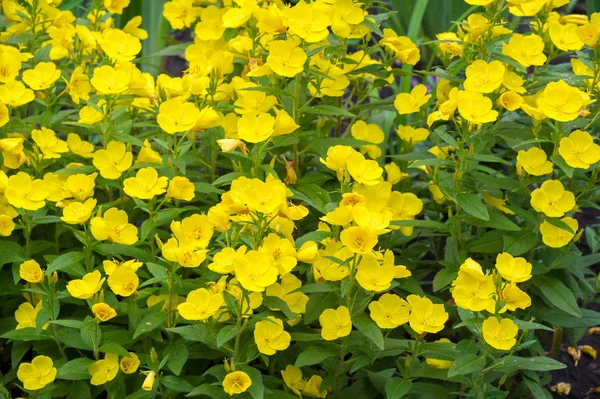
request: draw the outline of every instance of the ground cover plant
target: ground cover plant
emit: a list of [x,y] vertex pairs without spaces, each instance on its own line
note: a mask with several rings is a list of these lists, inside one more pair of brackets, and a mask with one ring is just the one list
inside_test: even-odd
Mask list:
[[[600,313],[593,310],[598,284],[598,146],[600,73],[600,13],[577,15],[563,12],[568,0],[465,0],[467,12],[431,40],[417,39],[418,23],[411,23],[404,37],[394,30],[387,4],[375,1],[321,0],[286,5],[280,2],[174,0],[165,2],[162,15],[172,29],[192,32],[193,42],[170,45],[151,55],[142,55],[143,42],[159,43],[142,28],[143,19],[126,11],[130,1],[3,0],[0,21],[0,288],[1,396],[41,398],[314,397],[407,398],[544,398],[567,387],[551,383],[550,372],[566,367],[554,358],[564,340],[573,344],[585,335],[600,332]],[[181,55],[187,63],[182,77],[156,72],[164,56]],[[594,347],[573,346],[572,357],[596,357]]]

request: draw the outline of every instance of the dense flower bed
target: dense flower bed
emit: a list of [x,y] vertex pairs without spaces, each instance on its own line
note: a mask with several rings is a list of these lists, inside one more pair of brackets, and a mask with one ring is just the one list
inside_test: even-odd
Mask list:
[[154,56],[183,53],[188,64],[182,77],[145,73],[142,42],[148,38],[139,15],[116,28],[116,20],[130,0],[94,0],[85,11],[56,0],[5,0],[1,2],[0,87],[0,252],[1,338],[4,361],[0,391],[3,396],[144,398],[189,396],[273,398],[424,397],[547,397],[548,371],[565,367],[546,355],[560,344],[564,328],[574,342],[600,321],[600,313],[587,309],[598,289],[595,271],[600,243],[593,211],[598,208],[598,116],[600,15],[562,15],[556,10],[568,0],[464,0],[475,10],[433,41],[412,40],[385,27],[389,16],[376,1],[322,0],[286,5],[280,2],[175,0],[165,3],[163,14],[173,29],[193,30],[193,43],[173,45]]

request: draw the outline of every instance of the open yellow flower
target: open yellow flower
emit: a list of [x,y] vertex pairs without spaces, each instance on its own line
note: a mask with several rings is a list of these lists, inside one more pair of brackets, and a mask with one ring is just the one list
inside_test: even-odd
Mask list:
[[516,336],[518,333],[518,327],[511,319],[502,318],[500,322],[498,320],[494,315],[483,321],[482,329],[483,337],[488,344],[496,349],[503,350],[510,350],[516,343]]
[[391,283],[395,276],[395,268],[393,264],[386,264],[380,265],[376,259],[372,257],[364,257],[357,266],[356,279],[361,286],[361,287],[368,291],[373,291],[378,292],[386,290],[390,287]]
[[8,178],[8,184],[4,194],[9,204],[17,208],[20,208],[28,210],[37,210],[45,206],[45,200],[49,193],[48,187],[45,181],[38,179],[32,179],[31,176],[24,172],[19,172],[15,175],[13,175]]
[[59,79],[61,75],[61,71],[57,69],[55,64],[52,62],[40,62],[32,69],[27,70],[23,72],[23,80],[32,90],[44,90],[52,86],[55,81]]
[[116,243],[129,245],[136,244],[138,237],[137,238],[138,228],[128,222],[128,217],[126,212],[115,208],[110,208],[105,212],[103,217],[94,217],[91,221],[91,231],[94,237],[98,241],[108,240]]
[[531,306],[531,299],[529,295],[517,287],[516,283],[510,283],[503,287],[499,292],[499,299],[504,305],[500,312],[503,313],[507,311],[514,311],[518,309],[525,309]]
[[124,192],[131,197],[142,199],[150,199],[165,192],[168,181],[168,177],[159,177],[156,169],[152,167],[148,167],[139,169],[135,177],[131,177],[124,180],[123,187]]
[[46,356],[36,356],[31,363],[21,363],[17,371],[17,378],[22,382],[25,389],[33,391],[42,389],[43,388],[54,381],[57,374],[57,370],[54,366],[52,359]]
[[302,72],[307,56],[304,50],[300,47],[298,47],[298,41],[292,38],[285,40],[274,40],[269,43],[269,54],[266,60],[266,65],[268,65],[273,72],[280,76],[289,77],[293,77]]
[[137,289],[139,285],[139,279],[135,271],[130,268],[126,267],[119,267],[113,272],[112,272],[108,278],[108,284],[111,289],[115,294],[120,296],[127,297],[133,294]]
[[287,365],[285,369],[281,371],[281,375],[286,386],[294,392],[298,397],[302,397],[301,391],[306,387],[306,382],[303,378],[301,369],[296,367],[292,365]]
[[390,51],[395,54],[395,58],[404,63],[410,65],[414,65],[419,61],[421,57],[419,49],[411,39],[406,36],[398,36],[394,30],[386,28],[383,31],[384,36],[379,42],[385,49]]
[[524,150],[519,150],[517,157],[517,168],[523,168],[528,173],[534,176],[540,176],[552,173],[553,169],[553,164],[549,161],[545,152],[541,149],[537,147],[532,147],[526,151]]
[[[26,328],[37,328],[37,317],[38,313],[42,310],[42,301],[39,301],[34,308],[34,306],[28,302],[21,303],[14,314],[17,325],[15,328],[15,330]],[[41,328],[45,330],[48,324],[48,322]]]
[[171,199],[171,198],[179,200],[192,201],[195,196],[195,186],[188,178],[180,176],[175,176],[169,183],[166,194],[167,199]]
[[410,311],[410,305],[405,300],[394,294],[385,293],[376,301],[371,302],[368,307],[370,312],[371,319],[375,321],[379,328],[386,329],[390,329],[395,328],[408,322]]
[[200,118],[201,114],[196,105],[190,102],[186,102],[179,98],[175,98],[162,102],[159,108],[159,113],[157,117],[157,122],[161,128],[167,133],[172,134],[190,131],[192,130]]
[[[543,243],[552,248],[560,248],[568,244],[574,238],[575,234],[562,228],[556,226],[544,220],[540,226],[540,231],[542,235],[542,239]],[[579,226],[576,219],[569,217],[565,217],[560,220],[567,224],[573,232],[577,232]]]
[[63,215],[60,219],[69,224],[83,224],[90,218],[95,207],[97,202],[96,199],[90,198],[83,203],[75,201],[69,203],[63,210]]
[[106,353],[104,359],[98,360],[96,361],[88,367],[88,371],[91,376],[90,383],[95,386],[102,385],[114,379],[118,373],[119,367],[118,354]]
[[177,309],[179,313],[184,319],[189,320],[204,321],[216,314],[224,302],[222,293],[216,294],[204,288],[199,288],[189,293],[185,301],[177,306]]
[[94,69],[93,76],[90,81],[92,85],[97,91],[98,93],[106,95],[120,94],[128,90],[131,76],[124,71],[115,69],[108,65],[104,65]]
[[486,310],[493,313],[495,308],[497,291],[495,283],[492,275],[484,274],[480,265],[469,257],[460,267],[457,277],[452,283],[452,296],[456,303],[459,307],[473,311],[479,311]]
[[96,270],[83,276],[83,278],[69,281],[66,287],[68,291],[73,297],[81,299],[89,299],[100,290],[106,278],[103,278],[98,270]]
[[410,93],[401,93],[396,96],[394,103],[395,108],[401,115],[406,114],[411,114],[419,111],[422,106],[428,102],[431,97],[431,94],[427,94],[427,89],[425,85],[419,84],[412,89]]
[[436,333],[442,330],[449,317],[448,313],[445,312],[443,304],[434,304],[426,297],[421,297],[417,295],[409,295],[406,301],[410,304],[411,310],[409,317],[409,323],[411,328],[419,334],[426,333]]
[[44,282],[44,275],[43,271],[40,266],[39,263],[32,259],[24,262],[20,264],[19,269],[19,276],[24,280],[30,283],[34,283],[35,284]]
[[125,62],[132,61],[137,55],[141,51],[142,47],[140,40],[136,37],[129,34],[119,29],[107,29],[102,34],[100,42],[102,49],[110,58],[119,62]]
[[239,258],[234,267],[236,277],[240,283],[245,289],[256,292],[263,292],[269,286],[276,282],[279,272],[272,259],[272,256],[268,253],[251,250],[242,257]]
[[503,252],[503,253],[497,255],[495,267],[504,280],[508,280],[506,281],[517,283],[529,280],[531,276],[532,265],[523,257],[514,257],[508,253]]
[[270,138],[274,132],[275,122],[275,118],[268,113],[252,114],[248,113],[243,115],[238,120],[237,125],[239,138],[247,142],[254,143],[263,142]]
[[549,83],[537,98],[537,107],[547,117],[562,122],[568,122],[576,119],[580,110],[584,105],[584,101],[581,93],[578,89],[571,86],[562,80]]
[[559,146],[559,153],[568,165],[574,168],[589,169],[592,164],[594,164],[600,160],[600,145],[594,143],[593,137],[588,133],[581,130],[575,130],[567,137],[561,139]]
[[223,384],[223,388],[225,392],[229,395],[234,395],[242,393],[246,391],[252,385],[252,381],[248,375],[248,374],[242,371],[235,371],[227,374],[224,379]]
[[349,335],[352,329],[352,324],[348,308],[344,306],[341,306],[336,309],[325,309],[319,317],[319,322],[322,328],[321,333],[322,338],[327,341],[331,341]]
[[127,374],[131,374],[135,373],[138,369],[140,365],[140,361],[136,353],[132,352],[129,352],[129,357],[123,357],[120,362],[120,368],[123,373]]
[[498,116],[498,112],[492,109],[492,100],[477,91],[458,91],[458,110],[460,115],[469,122],[479,125],[496,121]]
[[268,316],[267,320],[263,320],[256,323],[254,331],[254,340],[260,353],[267,355],[272,355],[279,351],[283,351],[289,347],[291,338],[290,334],[284,330],[283,321],[272,316]]
[[476,60],[466,68],[466,79],[464,83],[465,90],[476,91],[483,93],[490,93],[497,89],[501,86],[505,72],[505,66],[499,61],[493,61],[488,64],[485,60]]
[[572,192],[565,190],[563,184],[558,180],[546,180],[540,187],[531,193],[531,205],[537,212],[541,212],[550,217],[562,217],[567,212],[571,211],[576,206],[575,196]]
[[[288,306],[291,311],[295,313],[302,314],[306,312],[306,305],[309,299],[307,295],[302,292],[296,290],[302,286],[302,282],[297,277],[290,273],[282,277],[280,283],[274,283],[266,289],[265,295],[270,296],[277,297],[283,300]],[[274,308],[270,308],[273,310],[278,310]]]
[[105,303],[101,302],[102,303],[97,303],[92,306],[92,311],[95,317],[95,319],[102,322],[107,321],[117,316],[116,311],[112,307]]
[[366,228],[357,226],[353,226],[346,229],[341,232],[340,237],[341,242],[353,252],[359,254],[366,254],[371,253],[378,241],[377,236],[375,233]]
[[116,179],[120,177],[122,173],[131,167],[133,159],[132,153],[127,151],[126,146],[124,143],[117,141],[112,141],[107,144],[106,149],[100,149],[93,154],[93,164],[100,172],[101,176],[107,179]]

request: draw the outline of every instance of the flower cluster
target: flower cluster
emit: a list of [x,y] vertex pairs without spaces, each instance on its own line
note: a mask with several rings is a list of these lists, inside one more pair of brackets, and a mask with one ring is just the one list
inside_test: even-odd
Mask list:
[[[192,396],[307,397],[385,396],[392,398],[467,391],[472,397],[540,394],[549,372],[564,365],[546,357],[541,340],[561,341],[562,329],[600,325],[600,313],[579,306],[591,302],[599,287],[591,266],[597,262],[600,238],[592,210],[598,209],[600,146],[595,141],[599,130],[600,12],[589,16],[561,13],[567,0],[464,0],[476,10],[430,42],[397,34],[377,5],[353,0],[310,0],[287,5],[280,1],[233,1],[169,0],[161,13],[172,29],[189,31],[191,40],[148,55],[141,44],[150,37],[140,16],[127,19],[130,0],[93,0],[87,9],[62,0],[3,0],[0,56],[0,290],[3,318],[0,335],[15,372],[4,373],[3,389],[43,397],[89,392],[110,397]],[[145,61],[168,54],[179,54],[186,65],[182,76],[151,72]]]

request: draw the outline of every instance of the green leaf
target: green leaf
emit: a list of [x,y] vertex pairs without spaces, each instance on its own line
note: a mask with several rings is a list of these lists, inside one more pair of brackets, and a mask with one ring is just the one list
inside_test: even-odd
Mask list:
[[444,232],[448,232],[448,226],[445,224],[440,222],[429,220],[419,220],[416,219],[412,220],[394,220],[389,224],[402,227],[408,226],[419,227],[419,228],[430,229],[435,231]]
[[525,234],[521,233],[513,233],[504,235],[504,239],[503,252],[507,252],[513,256],[517,256],[521,255],[525,253],[535,246],[537,242],[537,236],[534,232],[530,232]]
[[94,247],[95,250],[109,258],[116,257],[120,258],[124,256],[130,258],[134,258],[139,260],[145,263],[151,261],[152,259],[151,255],[148,251],[141,248],[129,245],[110,243],[112,244],[99,244]]
[[375,344],[379,349],[384,350],[384,338],[380,328],[370,318],[360,315],[362,316],[355,317],[352,321],[353,324],[358,330],[360,332]]
[[179,392],[186,393],[193,391],[194,386],[184,378],[171,375],[167,375],[160,378],[161,385],[162,384],[171,391],[175,392]]
[[153,330],[162,325],[163,322],[167,320],[168,314],[165,312],[159,311],[150,314],[143,318],[137,327],[132,338],[135,339],[141,335],[149,332]]
[[89,366],[95,362],[92,359],[82,358],[79,359],[71,360],[59,368],[58,367],[56,378],[66,380],[85,380],[90,379],[90,375],[88,371]]
[[335,106],[329,105],[318,105],[314,106],[308,107],[303,111],[308,114],[321,115],[344,116],[353,118],[353,117],[357,116],[344,109]]
[[236,325],[227,325],[219,330],[216,340],[217,344],[217,347],[220,347],[235,337],[238,333],[240,329],[240,327]]
[[567,367],[566,365],[556,360],[550,358],[539,356],[530,357],[524,358],[526,357],[511,356],[510,358],[500,359],[501,365],[493,368],[495,371],[502,372],[511,372],[517,370],[525,370],[549,372],[549,371],[563,369]]
[[406,380],[399,378],[391,378],[386,382],[385,387],[386,399],[398,399],[404,396],[410,391],[412,384],[410,380]]
[[271,309],[275,309],[279,310],[290,320],[291,320],[298,316],[298,315],[290,310],[288,305],[285,301],[278,297],[270,296],[264,296],[262,304],[263,305]]
[[553,305],[569,314],[578,317],[582,317],[582,314],[575,297],[569,288],[563,283],[557,279],[544,276],[533,276],[532,281],[533,285],[539,289],[546,300]]
[[122,346],[116,343],[112,342],[108,342],[108,343],[102,345],[98,348],[100,352],[116,354],[123,357],[130,357],[129,351],[128,351]]
[[78,329],[82,329],[84,325],[83,321],[77,320],[73,320],[66,319],[62,320],[51,320],[50,323],[52,324],[59,325],[71,328]]
[[0,257],[0,265],[16,262],[21,262],[25,261],[25,248],[16,243],[11,241],[2,240],[0,243],[0,253],[2,254]]
[[451,284],[455,279],[457,275],[457,271],[450,269],[441,269],[435,276],[433,280],[433,291],[436,292]]
[[304,321],[305,325],[310,324],[318,318],[324,310],[328,308],[332,308],[336,306],[338,302],[338,296],[336,292],[330,292],[326,294],[320,294],[318,293],[310,296],[310,298],[306,306],[306,312],[304,316]]
[[300,367],[318,364],[330,357],[334,356],[339,353],[338,349],[329,347],[325,347],[317,345],[312,345],[303,351],[297,358],[295,364],[296,367]]
[[222,194],[224,191],[208,183],[202,182],[198,182],[196,183],[195,184],[195,191],[199,193],[208,194]]
[[333,284],[327,283],[311,283],[304,285],[292,292],[302,292],[307,294],[310,293],[320,293],[336,291],[338,290],[338,287]]
[[80,274],[77,269],[76,266],[81,264],[81,262],[84,258],[84,254],[81,252],[69,252],[61,255],[54,259],[49,265],[45,273],[47,277],[55,271],[65,271],[70,274],[76,272],[76,277],[82,277],[85,273],[84,270],[80,267],[81,269],[84,273]]
[[457,376],[465,376],[480,370],[485,367],[486,361],[485,357],[474,355],[467,355],[459,357],[455,360],[448,372],[447,376],[450,378]]
[[296,248],[300,248],[303,244],[309,241],[313,241],[317,243],[318,243],[332,236],[332,232],[320,231],[315,231],[305,234],[302,236],[295,240],[295,244]]
[[0,336],[1,338],[24,341],[31,341],[48,340],[53,339],[43,331],[39,332],[34,328],[29,327],[21,329],[9,331]]
[[483,203],[481,199],[478,195],[474,194],[461,194],[456,195],[456,201],[466,213],[477,218],[482,220],[489,221],[490,217],[487,208]]
[[469,215],[464,215],[464,220],[476,226],[511,231],[519,231],[522,229],[501,212],[496,210],[492,210],[489,212],[490,220],[488,221],[484,221],[476,218]]
[[475,253],[491,253],[496,254],[502,251],[504,244],[504,237],[505,233],[500,230],[493,230],[483,234],[483,235],[467,244],[466,248],[468,252]]
[[180,375],[183,368],[188,359],[189,354],[187,346],[181,341],[180,341],[172,345],[166,347],[163,352],[163,356],[166,357],[168,356],[167,365],[170,370],[176,375]]
[[553,332],[554,330],[551,328],[547,326],[537,323],[524,321],[515,319],[516,320],[513,320],[520,330],[544,330]]
[[583,316],[573,316],[560,310],[539,305],[531,311],[537,319],[543,320],[555,326],[569,328],[582,328],[600,325],[600,312],[587,309],[580,309]]
[[245,366],[242,370],[246,372],[251,379],[253,384],[248,388],[248,392],[253,399],[264,399],[264,388],[262,375],[260,371],[252,367]]
[[186,395],[186,397],[205,396],[214,399],[225,399],[229,396],[223,391],[222,387],[214,385],[209,384],[205,383],[195,388]]

